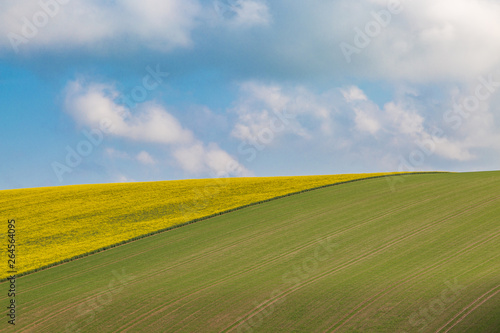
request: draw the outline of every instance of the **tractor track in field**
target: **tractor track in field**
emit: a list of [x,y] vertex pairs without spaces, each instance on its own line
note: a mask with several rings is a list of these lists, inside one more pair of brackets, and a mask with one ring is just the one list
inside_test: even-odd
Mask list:
[[[412,276],[408,277],[403,281],[394,286],[389,287],[372,296],[372,297],[362,302],[343,317],[324,331],[324,332],[328,332],[332,329],[334,330],[330,332],[335,332],[341,328],[347,323],[353,319],[372,304],[379,299],[394,291],[394,289],[398,288],[408,283],[425,275],[442,266],[451,259],[455,258],[458,256],[464,255],[469,253],[476,248],[481,246],[495,239],[500,235],[500,231],[492,236],[491,235],[472,244],[468,246],[460,251],[440,260],[440,261],[428,267],[417,272]],[[372,301],[359,310],[354,314],[346,319],[346,317],[364,304],[372,299]],[[341,322],[343,323],[334,329],[333,328],[339,324]]]
[[[367,253],[351,260],[340,266],[338,266],[332,270],[310,279],[298,286],[286,290],[272,300],[268,301],[265,305],[261,306],[258,311],[251,311],[242,316],[246,320],[251,318],[263,310],[292,293],[306,286],[323,278],[355,264],[364,259],[371,257],[396,244],[397,244],[406,239],[411,238],[422,233],[431,228],[439,222],[446,221],[479,208],[493,201],[498,200],[500,196],[496,196],[498,197],[490,198],[482,203],[473,207],[469,207],[457,213],[453,213],[442,219],[429,223],[416,231],[412,231],[411,234],[404,236],[372,252]],[[235,322],[224,329],[220,332],[227,332],[237,327],[239,322]]]
[[[340,326],[331,332],[336,331],[343,326],[350,320],[355,318],[355,316],[365,309],[374,302],[387,294],[391,292],[396,288],[409,282],[415,278],[417,278],[424,274],[428,273],[428,271],[425,271],[418,275],[414,277],[409,280],[404,281],[395,286],[392,286],[383,290],[370,298],[370,299],[364,301],[352,310],[345,316],[338,321],[333,325],[328,328],[325,332],[329,331],[345,318],[348,315],[357,309],[361,306],[368,301],[372,299],[384,291],[389,289],[389,291],[378,297],[360,310],[356,312],[356,314],[350,317]],[[449,257],[445,259],[439,261],[446,261],[451,257],[470,253],[473,249],[485,244],[494,239],[500,234],[500,231],[496,233],[487,237],[486,236],[486,240],[481,240],[469,245],[463,249]],[[474,247],[478,242],[482,242]],[[433,266],[440,264],[438,263],[434,264]],[[432,267],[433,269],[438,267]]]
[[[216,286],[236,276],[250,272],[266,266],[284,257],[290,256],[299,251],[317,244],[317,240],[313,240],[309,242],[293,249],[269,260],[256,265],[244,271],[241,271],[223,278],[213,283],[209,284],[193,293],[189,294],[166,305],[160,306],[147,312],[142,316],[143,318],[135,322],[134,325],[144,321],[157,314],[162,312],[166,309],[175,305],[183,300]],[[409,205],[391,209],[391,210],[360,224],[354,225],[346,229],[325,235],[324,238],[333,237],[353,229],[359,228],[367,224],[374,222],[392,214],[403,211],[413,206],[432,200],[431,198],[428,198]],[[288,223],[281,228],[272,230],[276,232],[282,229],[290,226],[290,224]],[[119,332],[123,329],[127,328],[127,324],[116,330]],[[170,312],[168,314],[177,311],[183,307],[181,306]],[[199,298],[195,298],[189,302],[193,302]],[[184,305],[190,304],[188,302]]]
[[[195,294],[197,294],[210,288],[220,284],[225,281],[233,277],[235,275],[232,275],[218,281],[214,284],[209,284],[208,286],[188,295],[187,295],[182,298],[168,304],[158,309],[157,307],[155,312],[153,308],[148,314],[147,312],[147,316],[135,324],[145,321],[153,316],[162,312],[166,309],[173,306],[184,299],[188,298]],[[377,220],[394,213],[402,211],[410,207],[410,206],[406,206],[402,209],[394,209],[379,216],[363,223],[363,225]],[[412,206],[431,200],[432,199],[426,199],[415,203],[411,205]],[[177,307],[172,311],[167,314],[167,315],[177,311],[183,307]],[[263,263],[252,269],[253,270],[261,267],[269,263]],[[311,241],[309,245],[302,246],[302,248],[312,245],[316,243],[315,241]],[[199,298],[196,298],[185,304],[183,306],[188,304],[197,300]],[[238,272],[237,276],[248,272],[248,270],[243,272]],[[285,253],[283,256],[289,255],[293,252],[291,250],[289,253]],[[349,229],[360,227],[360,225],[357,225],[350,228]],[[330,237],[334,236],[334,234],[330,234],[325,237]],[[123,326],[117,331],[119,331],[128,326]],[[298,249],[294,249],[293,253],[299,250]],[[271,260],[270,263],[275,260]]]
[[[80,276],[87,273],[91,272],[102,267],[109,266],[107,265],[118,263],[125,260],[138,256],[164,246],[165,245],[160,245],[151,248],[147,250],[132,254],[111,262],[96,265],[86,270],[79,271],[75,273],[63,276],[63,277],[58,279],[50,280],[50,282],[20,291],[19,294],[22,295],[36,290],[41,288],[48,287],[51,285],[58,284],[69,279]],[[25,308],[28,312],[31,305],[36,307],[37,303],[31,304],[24,304]],[[63,290],[56,293],[52,293],[51,295],[56,295],[65,291]],[[87,300],[92,298],[94,297],[88,297]],[[95,295],[98,296],[99,294]]]
[[[205,252],[188,260],[186,260],[158,271],[148,276],[149,278],[155,276],[164,272],[186,264],[195,261],[208,257],[215,253],[232,248],[237,245],[249,242],[263,234],[257,231],[252,234],[248,237],[242,240],[235,241],[228,244],[222,248],[214,248],[213,250]],[[164,246],[164,244],[148,249],[139,253],[135,253],[119,260],[108,263],[97,265],[99,266],[94,266],[88,270],[79,272],[65,277],[53,282],[52,281],[46,284],[30,289],[31,291],[45,286],[46,287],[52,284],[61,282],[71,277],[75,277],[94,270],[99,267],[103,267],[130,258],[143,254]],[[40,322],[29,324],[37,326],[67,311],[68,310],[88,301],[105,293],[104,291],[100,293],[95,293],[78,302],[77,304],[71,303],[72,306],[64,308],[57,313],[53,313],[51,317],[45,318]],[[273,233],[289,226],[290,224],[285,224],[280,228],[273,230]],[[129,284],[135,284],[132,280]],[[296,224],[300,222],[297,218]],[[205,290],[206,288],[201,289]],[[189,237],[187,236],[183,238]]]
[[[126,256],[119,260],[116,260],[110,263],[104,263],[92,266],[91,268],[62,276],[56,279],[51,279],[49,282],[25,289],[19,292],[19,294],[25,293],[45,287],[56,284],[74,277],[80,276],[84,274],[92,271],[99,268],[131,258],[145,253],[150,251],[164,246],[164,244],[159,245],[143,251]],[[52,269],[60,266],[61,265],[56,265],[45,269],[39,272],[48,271]],[[85,256],[77,259],[75,259],[69,262],[68,263],[89,257]],[[28,275],[19,278],[29,277],[33,274],[39,273],[35,272]],[[105,250],[94,254],[102,253],[107,250]],[[130,244],[138,240],[136,240],[126,244]],[[181,239],[188,238],[187,236]]]
[[[458,324],[477,308],[496,295],[500,290],[500,285],[497,285],[488,291],[477,298],[471,303],[467,306],[444,325],[435,332],[438,333],[444,329],[451,323],[459,316],[468,309],[473,306],[475,306],[467,312],[454,323],[454,324],[444,331],[444,333],[448,332],[454,327]],[[488,294],[493,293],[490,295]],[[484,299],[482,298],[487,297]]]
[[[489,262],[493,260],[498,259],[499,256],[500,258],[500,254],[497,255],[486,260],[466,270],[461,272],[460,274],[455,277],[459,278],[458,277],[467,273],[473,270],[485,265]],[[450,303],[450,306],[457,304],[459,302],[458,297],[454,302]],[[486,245],[486,242],[485,243]]]
[[[49,317],[45,317],[42,321],[30,324],[30,326],[37,326],[42,324],[47,321],[64,313],[94,298],[104,294],[106,291],[98,293],[95,293],[83,299],[80,299],[75,305],[74,301],[71,306],[61,309],[61,311],[54,313]],[[189,260],[183,261],[174,265],[172,265],[167,268],[163,270],[158,271],[154,274],[147,276],[151,277],[183,265],[187,263],[205,258],[210,256],[215,253],[220,251],[220,249],[214,249],[204,253]],[[136,257],[141,254],[149,252],[160,247],[162,247],[165,245],[161,245],[154,248],[150,248],[140,253],[136,253],[127,257],[128,258]],[[126,258],[125,258],[109,263],[98,265],[101,267],[125,260]],[[239,240],[227,245],[224,249],[233,247],[235,243],[239,243]],[[260,233],[256,232],[251,239],[255,238]],[[127,285],[132,285],[135,283],[131,280]],[[107,289],[111,291],[122,288],[120,287],[112,289]],[[89,271],[95,270],[93,266]],[[81,272],[78,273],[73,275],[80,275]],[[49,283],[49,285],[53,283]]]

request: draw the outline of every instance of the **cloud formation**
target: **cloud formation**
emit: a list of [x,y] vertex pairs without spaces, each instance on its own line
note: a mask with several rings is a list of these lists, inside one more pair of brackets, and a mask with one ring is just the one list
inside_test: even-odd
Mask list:
[[119,94],[112,86],[103,84],[86,84],[77,80],[68,84],[66,96],[66,107],[68,111],[75,119],[79,123],[86,126],[98,127],[105,118],[111,125],[110,131],[116,136],[127,138],[131,140],[144,142],[168,144],[187,143],[193,141],[193,135],[190,131],[183,128],[176,118],[159,106],[153,103],[145,103],[140,105],[138,114],[134,115],[124,106],[116,103],[115,99],[119,98]]
[[[245,141],[253,142],[266,140],[260,139],[267,132],[272,132],[273,139],[289,133],[305,139],[311,138],[311,131],[331,132],[331,117],[334,110],[331,103],[335,97],[328,93],[318,96],[302,87],[295,87],[287,88],[274,84],[268,84],[252,81],[240,83],[240,96],[229,112],[237,115],[237,120],[231,133],[233,137]],[[308,123],[307,128],[301,123]]]
[[7,37],[1,39],[0,50],[11,47],[17,51],[43,47],[55,50],[70,47],[84,47],[94,49],[114,47],[122,41],[134,45],[138,43],[147,44],[149,48],[164,51],[168,51],[176,47],[185,47],[191,45],[191,32],[197,25],[196,19],[201,11],[201,5],[195,0],[146,0],[142,1],[124,0],[109,2],[94,0],[83,1],[77,0],[47,0],[35,1],[25,0],[21,1],[7,0],[0,3],[0,35]]
[[[227,62],[215,57],[211,61],[217,66],[231,62],[244,69],[250,60],[240,55],[251,56],[252,69],[258,76],[267,74],[301,76],[341,75],[416,82],[430,82],[452,80],[470,81],[479,75],[489,73],[500,67],[500,3],[493,0],[472,1],[468,0],[358,0],[291,2],[287,0],[266,1],[262,0],[217,0],[206,2],[198,0],[120,0],[111,2],[74,0],[4,0],[0,4],[0,54],[16,49],[25,52],[37,51],[53,53],[68,49],[90,49],[102,54],[128,53],[139,49],[152,51],[156,54],[169,54],[177,48],[202,47],[200,54],[218,52]],[[350,56],[352,62],[348,63],[341,46],[346,44],[358,50]],[[232,50],[224,54],[221,49]]]
[[[452,99],[435,106],[421,103],[422,97],[416,89],[404,89],[391,100],[380,106],[368,98],[365,92],[356,85],[328,90],[324,93],[317,93],[298,86],[293,87],[276,84],[266,84],[253,81],[240,84],[240,95],[230,112],[237,115],[231,135],[246,144],[243,148],[254,147],[257,153],[261,146],[277,150],[292,145],[303,146],[306,142],[310,151],[329,151],[342,160],[350,155],[357,154],[373,164],[384,163],[384,168],[397,169],[401,158],[411,159],[412,168],[418,170],[425,168],[432,169],[431,165],[443,161],[470,162],[486,156],[479,151],[486,149],[490,151],[498,150],[500,145],[498,125],[495,125],[495,116],[491,107],[493,100],[485,100],[462,123],[458,129],[445,117],[446,107],[452,106]],[[468,89],[455,94],[454,99],[467,100]],[[277,139],[287,135],[295,138],[302,142],[287,140],[281,142]],[[282,116],[288,114],[288,119]]]
[[500,3],[492,0],[473,1],[465,0],[424,0],[422,1],[401,1],[403,8],[401,13],[373,43],[373,52],[368,52],[366,56],[379,65],[379,73],[386,70],[388,76],[398,79],[409,79],[417,81],[442,80],[456,79],[461,80],[467,80],[474,79],[478,75],[490,72],[499,66],[498,55],[500,51]]
[[[383,153],[391,152],[396,148],[410,153],[421,150],[427,155],[425,159],[430,160],[433,155],[449,160],[460,161],[469,161],[477,158],[470,150],[484,147],[495,148],[492,140],[486,145],[473,145],[469,138],[475,135],[479,128],[471,123],[467,126],[469,130],[463,131],[454,131],[450,123],[446,122],[443,117],[433,125],[427,124],[426,118],[431,116],[435,110],[419,107],[414,98],[420,97],[412,93],[402,96],[396,100],[387,103],[381,108],[368,99],[360,99],[354,100],[344,94],[348,106],[354,111],[355,116],[354,120],[356,131],[364,133],[379,141],[385,141],[387,145],[376,147]],[[474,118],[485,116],[476,114]]]
[[[255,0],[216,0],[207,4],[197,0],[120,0],[109,2],[94,0],[4,0],[0,4],[0,51],[12,49],[17,52],[37,49],[56,50],[71,48],[88,48],[107,53],[118,46],[122,52],[137,47],[168,53],[176,48],[185,48],[193,45],[192,32],[198,27],[211,25],[215,16],[217,21],[228,28],[249,27],[269,24],[271,18],[266,2]],[[231,13],[231,17],[225,17],[226,13]]]
[[[184,128],[176,118],[164,108],[154,103],[142,103],[132,112],[115,101],[119,98],[119,93],[112,85],[99,83],[87,83],[77,80],[69,83],[66,90],[65,109],[75,120],[79,125],[94,128],[107,128],[108,135],[133,142],[165,145],[169,148],[178,166],[190,173],[198,175],[203,174],[208,174],[219,177],[230,176],[251,176],[250,172],[234,158],[215,143],[205,144],[196,138],[190,130]],[[147,151],[141,151],[135,158],[144,165],[156,165],[155,160]],[[110,148],[106,153],[111,157],[130,157],[127,153],[120,152]]]

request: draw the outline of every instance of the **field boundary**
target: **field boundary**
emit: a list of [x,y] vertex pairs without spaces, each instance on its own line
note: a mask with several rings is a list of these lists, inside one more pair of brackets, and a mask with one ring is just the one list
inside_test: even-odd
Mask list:
[[[209,219],[218,216],[249,207],[275,200],[299,194],[324,188],[350,183],[354,182],[387,177],[429,174],[437,174],[450,173],[452,172],[438,171],[432,171],[428,172],[418,172],[398,173],[386,175],[374,176],[349,180],[330,184],[323,185],[286,194],[255,202],[240,206],[220,212],[198,218],[179,224],[157,230],[141,235],[125,240],[78,255],[68,258],[34,269],[20,273],[16,275],[17,278],[28,275],[73,261],[85,257],[122,245],[126,244],[148,237],[152,236],[178,228],[191,224]],[[7,278],[0,279],[0,283],[7,281]]]

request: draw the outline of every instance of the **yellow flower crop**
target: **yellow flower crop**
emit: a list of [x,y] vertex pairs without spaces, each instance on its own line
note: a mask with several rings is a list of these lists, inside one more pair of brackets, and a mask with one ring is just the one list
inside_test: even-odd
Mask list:
[[[16,219],[16,262],[18,273],[24,272],[158,230],[169,227],[252,203],[315,187],[363,178],[386,175],[381,173],[351,175],[251,178],[234,178],[170,181],[158,182],[68,186],[0,191],[1,218],[5,220],[5,233],[7,230],[7,219]],[[3,262],[7,262],[6,247],[6,237],[1,237],[0,243],[2,251]],[[7,268],[2,264],[0,279],[7,276]]]

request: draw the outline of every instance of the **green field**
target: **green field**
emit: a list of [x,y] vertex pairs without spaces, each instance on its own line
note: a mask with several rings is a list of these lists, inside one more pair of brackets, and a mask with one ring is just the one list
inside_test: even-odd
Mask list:
[[[385,178],[371,179],[314,190],[249,207],[139,240],[17,279],[17,309],[16,332],[417,332],[498,332],[500,324],[500,172],[406,175],[394,193]],[[8,285],[4,281],[0,286],[0,303],[6,314]],[[14,331],[6,322],[8,318],[2,313],[1,332]]]

